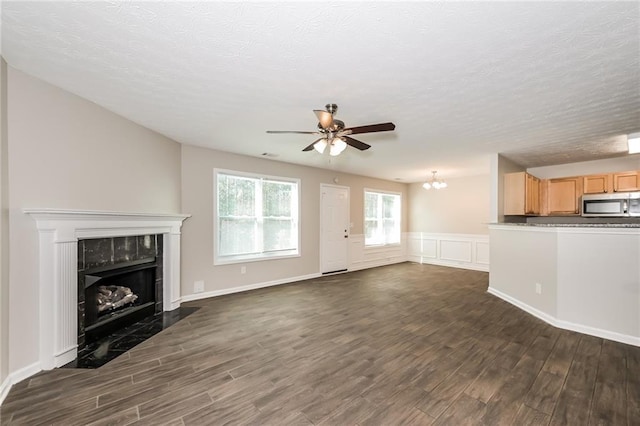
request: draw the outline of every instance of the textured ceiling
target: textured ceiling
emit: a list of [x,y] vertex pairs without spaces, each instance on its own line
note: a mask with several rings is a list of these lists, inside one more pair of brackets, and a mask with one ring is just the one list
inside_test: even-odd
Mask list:
[[[254,156],[269,153],[278,160],[409,182],[422,180],[434,169],[444,178],[488,173],[489,155],[500,152],[528,167],[623,155],[627,145],[620,135],[640,131],[640,2],[392,2],[284,2],[280,3],[212,2],[2,2],[2,54],[12,66],[65,89],[180,142]],[[339,105],[337,116],[349,127],[393,120],[396,132],[358,135],[373,148],[363,152],[350,148],[336,158],[300,150],[314,140],[313,135],[271,135],[264,130],[314,130],[317,122],[312,110],[331,102]]]

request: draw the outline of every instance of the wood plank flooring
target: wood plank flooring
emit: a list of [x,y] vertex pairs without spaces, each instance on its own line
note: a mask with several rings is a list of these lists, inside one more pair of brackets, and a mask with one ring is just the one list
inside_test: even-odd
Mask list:
[[14,386],[0,409],[1,425],[77,424],[194,425],[398,425],[640,425],[640,348],[554,328],[487,293],[487,273],[434,266],[405,263],[189,303],[202,309],[96,370],[60,369],[40,373]]

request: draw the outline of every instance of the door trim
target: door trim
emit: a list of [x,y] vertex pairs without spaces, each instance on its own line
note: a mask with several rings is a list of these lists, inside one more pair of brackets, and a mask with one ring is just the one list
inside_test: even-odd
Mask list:
[[350,263],[349,254],[349,245],[347,245],[347,268],[344,270],[322,272],[324,261],[324,247],[325,243],[323,237],[322,196],[324,188],[346,189],[348,198],[347,209],[347,219],[349,224],[348,233],[349,237],[351,235],[350,204],[351,204],[350,187],[346,186],[321,183],[320,185],[319,200],[319,206],[320,210],[319,215],[319,225],[318,229],[320,242],[319,247],[319,274],[326,275],[348,272]]

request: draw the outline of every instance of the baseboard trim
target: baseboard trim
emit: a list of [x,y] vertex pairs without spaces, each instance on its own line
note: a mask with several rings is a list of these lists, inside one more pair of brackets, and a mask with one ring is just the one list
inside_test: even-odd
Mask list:
[[319,273],[315,273],[302,276],[292,277],[270,281],[251,284],[247,285],[224,289],[192,294],[182,296],[181,302],[186,302],[199,300],[230,294],[243,292],[261,288],[269,287],[317,278],[323,275]]
[[640,337],[637,337],[606,330],[558,319],[552,316],[518,300],[494,288],[489,287],[487,292],[507,302],[532,315],[555,327],[567,330],[589,335],[640,347]]
[[42,370],[40,363],[37,362],[22,368],[12,373],[5,379],[0,387],[0,405],[2,405],[12,386],[17,383],[34,375]]
[[413,259],[417,258],[419,263],[426,264],[430,264],[449,267],[480,271],[485,272],[489,272],[489,265],[480,264],[476,263],[467,263],[452,261],[447,261],[443,260],[426,258],[418,256],[411,256],[412,260]]
[[558,327],[556,318],[542,311],[537,309],[514,298],[494,288],[490,287],[487,290],[487,292],[507,302],[532,315],[542,320],[555,327]]
[[11,383],[10,376],[8,376],[0,385],[0,407],[8,394],[10,390],[12,385]]

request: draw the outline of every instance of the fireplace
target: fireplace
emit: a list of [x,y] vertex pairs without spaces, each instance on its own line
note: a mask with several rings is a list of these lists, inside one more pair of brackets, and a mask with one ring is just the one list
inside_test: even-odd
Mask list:
[[[39,367],[44,370],[62,366],[77,358],[79,344],[85,342],[80,339],[80,303],[86,303],[83,286],[80,293],[79,271],[156,257],[157,265],[155,275],[156,286],[155,305],[161,311],[172,311],[180,307],[180,229],[183,222],[189,215],[180,214],[134,213],[48,209],[23,209],[24,213],[34,218],[39,236],[38,270],[39,274]],[[139,244],[140,240],[144,241],[146,236],[155,236],[156,250],[162,245],[162,257],[146,254],[146,244]],[[95,246],[87,245],[87,241],[100,241],[101,247],[112,245],[113,251],[94,250]],[[119,250],[123,246],[133,246],[134,240],[137,248],[136,258]],[[84,257],[80,258],[80,252],[84,253]]]
[[162,312],[162,269],[163,247],[161,235],[142,235],[138,236],[88,239],[78,241],[78,349],[82,350],[85,345],[111,334],[146,317]]

